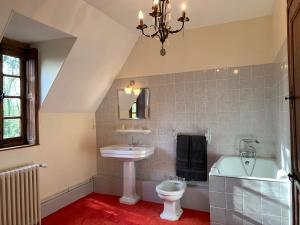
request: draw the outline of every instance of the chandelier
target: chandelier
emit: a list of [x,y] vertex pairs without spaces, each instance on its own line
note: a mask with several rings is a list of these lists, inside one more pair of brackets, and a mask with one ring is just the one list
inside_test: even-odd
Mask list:
[[170,0],[154,0],[153,3],[152,12],[148,14],[154,18],[154,25],[149,26],[154,28],[154,33],[152,34],[145,34],[144,30],[148,28],[148,27],[143,21],[144,16],[142,11],[139,12],[139,15],[140,23],[137,27],[138,30],[141,30],[142,34],[143,35],[150,38],[155,38],[157,37],[162,44],[162,49],[161,47],[160,53],[162,56],[166,55],[166,51],[164,47],[164,44],[168,38],[169,34],[173,34],[178,33],[183,30],[184,26],[186,22],[190,22],[188,17],[186,17],[186,11],[185,13],[186,8],[184,3],[182,6],[182,16],[177,19],[177,21],[181,22],[181,26],[178,30],[173,30],[169,23],[170,23],[171,16],[170,11],[171,7]]

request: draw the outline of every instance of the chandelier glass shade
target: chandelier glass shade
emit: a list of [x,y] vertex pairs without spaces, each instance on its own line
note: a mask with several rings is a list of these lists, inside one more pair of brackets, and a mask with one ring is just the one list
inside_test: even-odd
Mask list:
[[144,18],[143,13],[141,10],[139,13],[140,24],[137,27],[138,30],[141,30],[143,36],[145,36],[151,38],[158,38],[162,45],[160,52],[162,56],[166,55],[166,51],[164,47],[164,45],[169,36],[169,34],[173,34],[181,32],[184,28],[186,22],[189,22],[189,18],[186,15],[185,7],[186,8],[184,4],[182,6],[182,16],[177,19],[177,21],[181,23],[181,27],[178,29],[173,30],[170,24],[170,11],[171,7],[170,0],[154,0],[153,3],[152,12],[148,14],[154,19],[154,25],[149,26],[154,28],[154,30],[153,34],[146,34],[145,31],[148,27],[145,23],[144,25],[143,16]]

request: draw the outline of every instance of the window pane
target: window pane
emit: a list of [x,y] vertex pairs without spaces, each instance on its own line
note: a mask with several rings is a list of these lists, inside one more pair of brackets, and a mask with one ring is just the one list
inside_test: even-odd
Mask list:
[[3,126],[4,131],[3,138],[5,139],[9,138],[20,137],[21,135],[21,120],[19,119],[4,119],[4,128]]
[[4,75],[3,84],[3,89],[5,96],[20,96],[20,78],[10,77],[5,77]]
[[4,117],[17,117],[21,116],[21,103],[20,99],[10,98],[4,98],[3,103]]
[[3,55],[2,62],[3,62],[3,66],[2,70],[3,74],[19,76],[20,74],[20,60],[19,58],[5,55]]

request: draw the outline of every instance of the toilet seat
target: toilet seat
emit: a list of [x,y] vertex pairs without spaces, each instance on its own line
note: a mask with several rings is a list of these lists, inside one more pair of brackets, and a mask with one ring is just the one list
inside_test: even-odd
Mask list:
[[182,195],[185,191],[186,187],[186,183],[182,181],[171,180],[167,180],[160,183],[160,184],[156,186],[156,191],[160,194],[168,196],[169,195],[174,196],[178,195]]

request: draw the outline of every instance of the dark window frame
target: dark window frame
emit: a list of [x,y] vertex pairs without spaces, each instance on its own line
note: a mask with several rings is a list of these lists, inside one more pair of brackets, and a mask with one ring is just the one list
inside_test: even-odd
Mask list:
[[[9,150],[16,148],[28,147],[29,146],[39,145],[39,125],[38,121],[39,99],[39,90],[38,67],[37,50],[33,56],[29,45],[19,42],[5,38],[4,37],[0,45],[0,90],[3,91],[3,77],[16,77],[20,78],[20,97],[10,96],[4,96],[4,98],[16,98],[21,100],[21,113],[20,117],[9,117],[11,119],[21,119],[21,135],[20,137],[4,139],[4,119],[7,119],[8,117],[4,117],[3,106],[3,99],[0,103],[0,151]],[[27,76],[26,61],[31,57],[35,57],[35,91],[34,89],[35,97],[35,104],[34,108],[35,122],[35,143],[29,143],[27,139],[28,134],[27,132],[28,122],[28,117],[27,113],[28,109],[27,102]],[[15,76],[7,75],[3,74],[2,67],[2,55],[6,55],[19,58],[20,60],[20,76]]]

